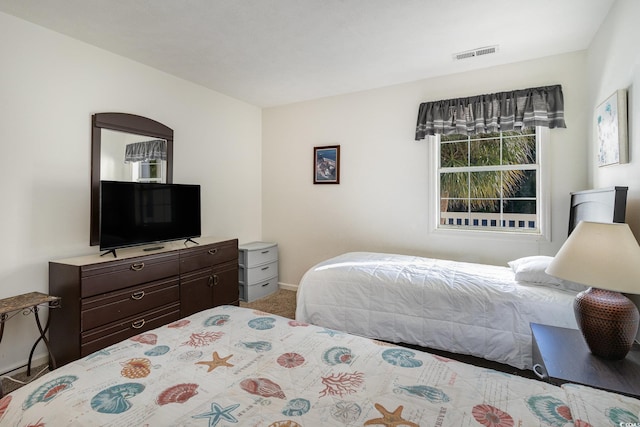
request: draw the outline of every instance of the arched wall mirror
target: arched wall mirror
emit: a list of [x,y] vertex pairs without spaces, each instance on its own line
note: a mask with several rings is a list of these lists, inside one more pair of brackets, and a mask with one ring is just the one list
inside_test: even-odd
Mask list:
[[90,228],[90,245],[99,245],[100,195],[100,180],[152,182],[172,183],[173,159],[173,130],[159,122],[141,116],[123,113],[99,113],[92,116],[91,191]]

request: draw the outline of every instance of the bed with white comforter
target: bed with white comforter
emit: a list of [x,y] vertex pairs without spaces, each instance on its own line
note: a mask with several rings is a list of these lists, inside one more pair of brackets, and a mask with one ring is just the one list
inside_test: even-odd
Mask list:
[[531,369],[532,358],[530,322],[577,329],[573,311],[573,302],[580,285],[563,282],[543,273],[551,257],[528,257],[512,262],[512,268],[401,255],[364,252],[352,252],[319,263],[306,272],[298,286],[296,320],[372,338],[398,343],[405,343],[462,354],[467,354],[510,365],[520,369]]

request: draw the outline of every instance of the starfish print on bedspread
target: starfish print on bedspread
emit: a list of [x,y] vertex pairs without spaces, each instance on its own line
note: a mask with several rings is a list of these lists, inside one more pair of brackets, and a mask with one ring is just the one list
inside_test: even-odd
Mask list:
[[214,427],[222,420],[228,421],[232,423],[237,423],[238,421],[230,412],[238,408],[240,404],[233,405],[223,408],[217,403],[211,403],[211,411],[201,414],[192,416],[192,418],[209,418],[209,427]]
[[195,363],[209,366],[207,372],[210,372],[216,368],[222,366],[233,367],[233,364],[228,363],[228,361],[234,354],[224,357],[220,357],[217,352],[213,352],[212,356],[214,360],[208,361],[200,361]]
[[375,402],[374,406],[384,417],[369,420],[364,423],[364,425],[382,425],[388,427],[397,427],[401,426],[416,427],[420,427],[419,425],[410,421],[403,419],[401,415],[403,409],[402,405],[398,406],[395,411],[391,412],[387,410],[381,405]]

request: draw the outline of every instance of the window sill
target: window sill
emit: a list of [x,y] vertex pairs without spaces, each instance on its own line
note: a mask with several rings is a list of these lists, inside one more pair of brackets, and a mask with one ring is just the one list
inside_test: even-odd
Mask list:
[[544,234],[539,231],[533,232],[529,232],[525,231],[521,232],[508,231],[490,230],[467,229],[445,228],[432,228],[431,233],[439,235],[448,235],[476,239],[496,239],[505,240],[528,241],[540,241],[544,242],[549,240]]

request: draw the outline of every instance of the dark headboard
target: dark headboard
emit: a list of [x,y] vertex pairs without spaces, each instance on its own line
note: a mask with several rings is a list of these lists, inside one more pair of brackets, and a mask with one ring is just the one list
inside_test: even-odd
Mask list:
[[627,194],[628,187],[611,187],[607,188],[581,191],[571,193],[571,199],[568,234],[570,234],[580,221],[586,221],[610,223],[621,223],[625,222],[625,217]]

